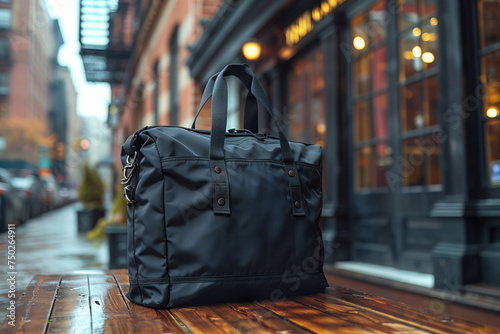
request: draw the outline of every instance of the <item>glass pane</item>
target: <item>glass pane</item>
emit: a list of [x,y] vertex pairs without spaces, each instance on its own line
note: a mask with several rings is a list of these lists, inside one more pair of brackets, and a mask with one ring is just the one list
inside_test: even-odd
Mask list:
[[370,188],[373,184],[371,174],[373,170],[372,165],[373,167],[372,149],[369,145],[360,149],[355,150],[355,179],[354,181],[355,189]]
[[0,118],[5,117],[6,117],[8,109],[8,103],[5,101],[0,100]]
[[422,58],[422,49],[420,45],[421,28],[415,27],[412,31],[406,33],[399,39],[400,57],[400,81],[403,81],[410,76],[422,70],[423,69]]
[[499,112],[500,100],[500,50],[496,51],[481,57],[481,79],[483,87],[483,106],[484,112],[488,117],[492,118],[497,116]]
[[486,122],[486,144],[487,156],[488,178],[490,184],[500,184],[500,118],[495,120],[490,120]]
[[418,0],[398,0],[398,21],[399,31],[402,31],[408,28],[416,25],[419,21],[419,17],[417,9]]
[[430,185],[441,184],[441,170],[439,156],[440,158],[440,147],[438,137],[435,135],[429,135],[425,137],[425,146],[426,162],[427,180],[427,184]]
[[415,186],[424,184],[424,175],[423,171],[424,157],[423,151],[421,145],[421,138],[410,138],[412,139],[402,140],[402,168],[403,186]]
[[358,60],[354,62],[353,75],[353,93],[354,97],[356,97],[367,93],[371,90],[370,87],[370,82],[372,74],[371,64],[372,62],[373,54],[372,52],[362,57]]
[[367,34],[369,37],[369,44],[373,45],[382,41],[386,39],[386,25],[387,27],[386,18],[386,6],[385,1],[379,1],[373,6],[372,6],[368,12],[368,24],[367,26],[368,30]]
[[431,126],[439,124],[439,87],[438,76],[434,76],[423,81],[423,109],[425,120],[425,126]]
[[387,84],[387,78],[386,73],[387,67],[386,48],[387,47],[383,46],[376,49],[373,53],[373,71],[372,86],[372,90],[376,91],[385,88]]
[[435,66],[437,62],[438,54],[438,33],[437,26],[430,24],[425,24],[422,29],[421,40],[422,38],[421,46],[422,52],[421,50],[422,55],[421,56],[423,68],[424,70],[429,69]]
[[423,20],[424,19],[431,16],[436,15],[437,11],[437,0],[421,0],[422,7],[421,12]]
[[5,37],[0,37],[0,59],[6,59],[8,58],[10,53],[9,50],[9,40]]
[[304,141],[305,121],[305,107],[303,101],[305,97],[305,84],[303,68],[300,61],[297,61],[293,72],[291,73],[289,85],[290,93],[290,100],[288,118],[290,135],[290,139],[300,141]]
[[387,187],[387,179],[386,175],[388,168],[392,165],[393,161],[392,156],[391,158],[392,149],[389,148],[386,143],[382,143],[375,146],[375,151],[376,157],[375,166],[372,167],[375,172],[374,179],[374,186],[378,188],[381,187]]
[[375,138],[387,138],[387,94],[383,94],[374,98],[372,103],[373,111],[373,129]]
[[500,2],[497,0],[478,0],[478,20],[480,36],[480,47],[483,48],[487,47],[490,45],[500,42]]
[[10,9],[1,8],[0,11],[0,28],[10,28],[11,26],[11,14],[12,14]]
[[418,82],[407,86],[403,86],[401,89],[401,131],[404,132],[424,127],[424,120],[421,114],[420,82]]
[[311,78],[311,87],[315,90],[319,90],[323,89],[324,85],[324,64],[323,55],[321,51],[316,51],[313,55],[313,66]]
[[357,52],[364,50],[369,42],[367,37],[366,24],[366,15],[364,12],[353,17],[351,21],[351,36],[354,50],[352,51]]
[[373,137],[372,135],[371,126],[372,122],[371,118],[371,114],[368,102],[367,101],[363,101],[355,104],[354,109],[354,142],[360,142],[368,140]]
[[324,147],[326,142],[325,141],[326,126],[324,108],[324,94],[321,92],[314,95],[312,99],[311,114],[312,136],[312,143],[320,145]]
[[7,95],[9,92],[9,77],[7,73],[5,72],[0,72],[0,95]]

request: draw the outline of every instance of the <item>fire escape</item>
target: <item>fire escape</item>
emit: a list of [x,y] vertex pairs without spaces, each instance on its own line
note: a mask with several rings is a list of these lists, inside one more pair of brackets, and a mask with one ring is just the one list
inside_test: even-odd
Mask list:
[[79,41],[81,45],[80,54],[82,58],[87,81],[94,82],[104,82],[114,85],[122,85],[126,77],[128,63],[132,53],[134,36],[141,14],[142,5],[140,0],[80,0]]

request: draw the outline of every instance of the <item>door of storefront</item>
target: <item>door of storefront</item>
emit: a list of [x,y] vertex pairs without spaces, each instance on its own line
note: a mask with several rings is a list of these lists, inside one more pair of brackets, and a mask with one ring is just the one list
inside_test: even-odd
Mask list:
[[432,205],[442,196],[440,143],[445,139],[440,127],[441,117],[439,95],[440,87],[438,37],[438,17],[436,0],[400,0],[399,2],[381,0],[363,2],[357,7],[352,7],[346,14],[346,25],[344,35],[347,47],[341,47],[347,78],[347,107],[349,122],[349,141],[350,183],[351,260],[392,266],[426,272],[431,272],[431,252],[439,237],[439,225],[429,218]]

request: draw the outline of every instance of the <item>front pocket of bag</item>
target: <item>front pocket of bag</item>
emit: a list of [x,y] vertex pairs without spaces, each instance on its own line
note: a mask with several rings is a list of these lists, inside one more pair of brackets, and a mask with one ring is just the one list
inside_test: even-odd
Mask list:
[[215,215],[212,209],[212,184],[208,160],[195,158],[163,158],[162,163],[165,180],[165,224],[167,231],[169,276],[174,277],[217,276],[236,275],[266,275],[281,274],[301,266],[304,259],[313,256],[317,235],[314,224],[305,217],[293,217],[291,207],[291,200],[285,171],[282,164],[272,161],[228,159],[226,163],[228,171],[231,202],[231,215]]

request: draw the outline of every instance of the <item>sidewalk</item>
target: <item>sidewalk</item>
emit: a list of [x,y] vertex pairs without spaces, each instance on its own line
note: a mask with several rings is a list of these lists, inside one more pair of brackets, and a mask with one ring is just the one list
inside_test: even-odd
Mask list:
[[[99,244],[88,241],[84,233],[78,234],[77,229],[76,212],[82,205],[77,203],[56,210],[30,220],[21,226],[15,228],[15,256],[16,300],[18,299],[33,276],[38,273],[65,273],[86,270],[97,270],[108,269],[108,258],[106,241]],[[11,271],[7,266],[8,244],[7,234],[3,232],[0,236],[0,250],[1,254],[0,273],[0,316],[2,321],[7,313],[9,285],[7,272]]]

